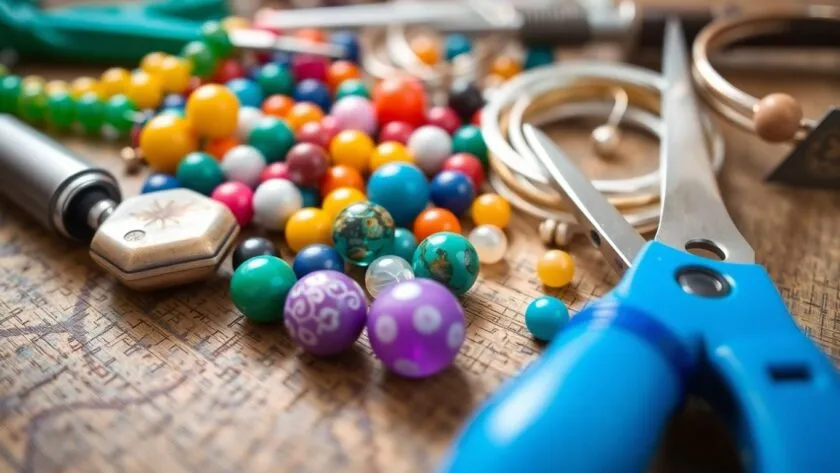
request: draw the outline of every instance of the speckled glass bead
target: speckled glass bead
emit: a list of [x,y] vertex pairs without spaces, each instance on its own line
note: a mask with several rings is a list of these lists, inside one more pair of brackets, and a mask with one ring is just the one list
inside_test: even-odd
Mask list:
[[294,88],[294,80],[291,72],[287,67],[274,63],[267,63],[260,68],[257,79],[263,91],[266,95],[273,95],[278,94],[286,96],[292,95]]
[[303,186],[308,186],[317,185],[326,173],[329,165],[329,161],[325,151],[318,146],[310,143],[298,143],[291,148],[286,156],[286,162],[288,169],[290,179],[296,184]]
[[306,79],[297,83],[293,96],[296,102],[311,102],[316,104],[323,110],[329,110],[331,106],[331,95],[327,87],[323,82],[313,79]]
[[346,97],[352,96],[356,96],[370,99],[370,91],[363,81],[359,79],[347,79],[340,83],[337,88],[335,93],[335,97],[337,101]]
[[216,66],[216,57],[212,50],[203,41],[193,41],[186,44],[181,51],[181,56],[190,61],[192,68],[192,73],[197,76],[203,78],[211,76],[215,70]]
[[357,340],[365,326],[367,315],[367,302],[362,288],[352,279],[341,272],[325,270],[320,270],[306,275],[293,286],[286,300],[284,308],[284,324],[293,342],[306,351],[315,355],[324,356],[334,355],[347,349]]
[[321,270],[330,270],[344,272],[344,261],[340,254],[333,248],[327,245],[321,244],[314,244],[306,247],[296,254],[293,263],[293,269],[299,279],[310,273]]
[[124,134],[129,132],[134,123],[134,118],[138,111],[136,105],[126,96],[122,94],[115,94],[109,98],[105,104],[104,111],[104,123],[116,131],[120,134]]
[[104,105],[97,95],[93,93],[87,93],[76,101],[76,108],[75,115],[76,121],[86,133],[95,134],[100,133],[104,120],[104,113],[105,109]]
[[231,279],[230,296],[235,306],[251,321],[260,323],[278,321],[283,317],[283,309],[287,296],[297,279],[291,267],[283,260],[274,256],[257,256],[247,260],[236,269]]
[[575,270],[575,266],[574,261],[569,254],[561,250],[549,250],[540,258],[537,264],[537,273],[540,280],[544,285],[554,288],[559,288],[565,286],[571,282],[573,278]]
[[419,244],[413,259],[413,267],[415,274],[418,278],[431,278],[441,283],[458,296],[462,296],[473,286],[477,279],[479,271],[479,262],[477,252],[471,243],[460,234],[448,232],[439,232],[428,237]]
[[502,260],[507,252],[508,244],[507,238],[502,230],[497,227],[490,225],[479,225],[470,232],[468,238],[475,248],[481,263],[490,264],[494,264]]
[[216,56],[221,58],[229,56],[233,51],[233,46],[227,32],[221,23],[214,21],[208,21],[202,24],[200,32],[201,38],[212,50]]
[[181,187],[181,185],[175,177],[167,174],[159,173],[153,173],[147,178],[142,187],[140,192],[143,194],[155,192],[164,190],[177,189]]
[[413,233],[405,228],[399,227],[395,229],[394,240],[390,253],[408,261],[412,261],[414,253],[417,247],[417,242]]
[[258,225],[270,230],[282,231],[291,215],[302,208],[303,200],[300,192],[296,186],[290,181],[282,179],[270,179],[259,185],[254,194],[253,204],[254,210],[254,222]]
[[245,227],[250,223],[253,217],[253,192],[251,188],[242,182],[230,181],[219,185],[212,191],[211,198],[223,204],[231,211],[240,227]]
[[433,175],[439,171],[444,161],[452,155],[452,139],[446,131],[438,127],[429,125],[425,125],[415,130],[411,135],[408,141],[407,147],[413,156],[415,164],[428,175]]
[[384,207],[391,215],[397,225],[402,226],[411,225],[415,219],[428,205],[430,194],[429,186],[425,176],[416,166],[408,163],[388,163],[376,170],[369,179],[367,186],[367,192],[369,200]]
[[259,120],[253,128],[248,139],[249,144],[260,151],[268,163],[271,163],[284,160],[286,155],[295,142],[294,133],[285,122],[276,118],[266,116]]
[[224,85],[237,97],[240,106],[247,106],[256,108],[260,107],[263,100],[263,93],[259,85],[255,82],[249,79],[241,78],[236,78],[229,81]]
[[360,130],[370,136],[374,134],[377,128],[377,123],[376,114],[373,105],[367,98],[352,96],[339,99],[333,106],[330,113],[335,119],[340,129],[345,130],[351,129]]
[[[93,92],[98,95],[100,93],[98,81],[90,77],[84,76],[74,79],[71,83],[70,88],[70,92],[74,99],[78,99],[83,95],[89,92]],[[143,76],[148,76],[148,74],[143,73]]]
[[212,156],[203,152],[193,152],[185,156],[178,166],[176,173],[176,177],[182,186],[200,193],[209,196],[218,185],[222,183],[225,177],[221,167],[216,159]]
[[393,284],[414,279],[414,274],[410,263],[401,257],[393,255],[386,255],[378,258],[369,265],[365,273],[365,286],[369,294],[375,298],[382,291]]
[[367,329],[371,347],[377,356],[389,370],[406,377],[421,378],[433,375],[443,370],[451,364],[457,355],[465,339],[465,318],[463,309],[456,298],[442,284],[426,279],[417,279],[394,284],[381,293],[371,305],[367,322]]
[[253,188],[259,181],[260,176],[266,165],[265,159],[260,151],[253,147],[248,145],[238,145],[227,152],[224,157],[221,164],[221,168],[227,180],[241,182]]
[[433,178],[429,187],[431,200],[436,206],[447,209],[459,217],[468,210],[473,202],[475,194],[472,183],[466,175],[457,171],[442,171]]
[[317,244],[328,244],[332,243],[331,235],[332,225],[332,220],[325,211],[317,208],[302,208],[291,215],[286,223],[285,230],[286,243],[293,252],[297,252],[310,245]]
[[263,115],[262,111],[259,109],[251,107],[241,107],[238,112],[237,117],[237,127],[236,134],[240,141],[244,142],[248,142],[251,132],[262,119]]
[[473,155],[480,159],[485,169],[489,167],[488,152],[487,147],[481,134],[479,127],[472,125],[466,125],[459,129],[452,138],[452,150],[454,153],[465,152]]
[[46,121],[52,126],[58,129],[65,129],[72,125],[75,119],[75,101],[67,91],[51,93],[47,100]]
[[548,296],[544,296],[533,300],[527,307],[525,313],[525,324],[528,329],[536,339],[546,342],[550,342],[568,323],[570,319],[568,309],[562,301],[556,298]]
[[257,256],[277,256],[277,251],[275,246],[269,239],[261,237],[251,237],[244,240],[236,246],[232,254],[232,266],[234,271],[246,261]]
[[339,213],[334,222],[332,235],[336,250],[350,263],[358,266],[365,267],[378,257],[387,253],[392,246],[395,226],[391,215],[382,207],[370,202],[359,202],[348,207]]

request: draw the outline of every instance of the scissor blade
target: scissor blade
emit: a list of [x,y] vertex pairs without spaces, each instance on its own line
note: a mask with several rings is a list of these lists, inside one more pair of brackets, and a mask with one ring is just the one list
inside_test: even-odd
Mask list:
[[663,56],[663,76],[665,85],[662,94],[661,114],[664,125],[664,134],[660,148],[660,171],[662,175],[662,202],[660,222],[655,239],[675,248],[687,250],[697,248],[712,252],[727,261],[754,262],[754,251],[734,225],[721,199],[710,163],[709,153],[701,126],[699,107],[692,86],[684,36],[679,21],[671,20],[667,23]]
[[615,208],[604,197],[551,140],[539,130],[527,124],[524,127],[524,135],[528,144],[549,174],[554,184],[573,206],[579,223],[587,229],[590,240],[599,248],[609,263],[620,273],[626,270],[631,264],[646,242]]

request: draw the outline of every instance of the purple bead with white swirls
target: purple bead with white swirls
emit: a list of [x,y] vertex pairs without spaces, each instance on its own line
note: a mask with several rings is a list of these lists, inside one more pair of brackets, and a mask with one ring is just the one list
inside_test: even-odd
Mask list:
[[299,280],[291,289],[284,305],[284,324],[292,340],[304,350],[315,355],[327,356],[336,354],[350,347],[360,335],[364,327],[367,313],[367,302],[362,288],[354,280],[342,273],[330,270],[321,270],[309,274]]
[[443,370],[452,363],[464,341],[465,335],[465,318],[463,310],[457,299],[446,287],[431,279],[415,279],[410,281],[400,282],[386,288],[371,305],[367,323],[368,334],[371,346],[375,353],[390,370],[405,377],[418,378],[430,376]]

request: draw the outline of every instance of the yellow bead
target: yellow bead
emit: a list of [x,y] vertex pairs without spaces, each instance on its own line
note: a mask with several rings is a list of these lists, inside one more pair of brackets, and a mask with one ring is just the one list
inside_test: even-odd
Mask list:
[[100,78],[100,89],[104,98],[109,98],[114,95],[119,94],[124,94],[128,87],[131,77],[130,72],[123,68],[116,67],[105,70]]
[[163,96],[159,77],[147,73],[143,71],[137,71],[132,74],[125,93],[137,106],[140,109],[156,108],[160,105]]
[[70,88],[70,94],[74,99],[78,99],[89,92],[100,93],[98,81],[90,77],[81,77],[72,81]]
[[394,141],[387,141],[378,145],[371,155],[370,160],[370,170],[374,171],[384,164],[391,162],[401,162],[414,163],[414,158],[410,151],[401,143]]
[[550,250],[543,255],[538,262],[537,267],[537,273],[539,278],[544,285],[554,288],[559,288],[568,284],[572,281],[575,270],[575,265],[573,260],[569,254],[560,250]]
[[172,114],[157,115],[145,125],[140,134],[140,148],[146,161],[152,169],[174,175],[178,165],[184,156],[198,149],[198,143],[185,120]]
[[315,208],[303,208],[294,213],[289,219],[286,224],[285,231],[286,240],[289,247],[293,252],[298,252],[307,246],[314,244],[320,244],[331,245],[332,241],[331,237],[332,225],[333,220],[326,211]]
[[329,217],[331,224],[338,214],[347,207],[358,202],[362,202],[367,200],[364,194],[356,188],[343,187],[335,190],[328,194],[323,200],[322,207]]
[[49,96],[57,93],[68,92],[69,88],[69,84],[65,81],[61,80],[53,80],[48,82],[44,86],[44,90],[48,97]]
[[155,75],[159,73],[163,61],[167,56],[167,54],[160,52],[152,52],[145,55],[141,61],[140,68],[145,72],[149,74]]
[[250,21],[245,18],[236,16],[230,16],[223,19],[221,23],[223,28],[228,31],[232,31],[238,29],[244,29],[250,27]]
[[167,56],[162,62],[158,74],[161,80],[163,91],[169,93],[182,93],[187,87],[190,81],[192,66],[191,62],[175,56]]
[[509,224],[511,217],[511,209],[509,203],[502,197],[496,194],[488,193],[480,196],[472,203],[471,211],[473,220],[476,225],[492,225],[500,228],[504,228]]
[[43,88],[45,81],[42,77],[35,75],[31,75],[23,78],[21,84],[22,89],[25,89],[29,87],[36,86]]
[[510,79],[520,73],[522,69],[520,62],[515,58],[508,56],[499,56],[494,59],[490,69],[490,73],[501,77],[506,80]]
[[315,104],[308,102],[301,102],[294,104],[285,117],[285,121],[289,124],[293,131],[297,132],[305,124],[311,122],[320,122],[324,115],[322,110]]
[[367,172],[370,157],[374,149],[374,144],[371,138],[361,131],[355,130],[345,130],[336,135],[331,142],[329,151],[335,165],[345,165],[356,169],[361,173]]
[[186,105],[186,117],[192,128],[198,136],[206,138],[220,138],[232,136],[237,128],[239,108],[240,104],[236,96],[226,87],[216,84],[208,84],[200,87],[191,94]]

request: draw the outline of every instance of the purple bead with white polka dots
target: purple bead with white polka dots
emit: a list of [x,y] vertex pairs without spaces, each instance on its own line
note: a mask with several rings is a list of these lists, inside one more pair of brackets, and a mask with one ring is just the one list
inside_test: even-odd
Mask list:
[[363,289],[354,280],[342,273],[330,270],[320,270],[308,274],[297,282],[290,291],[284,306],[284,324],[292,340],[303,349],[311,354],[323,356],[334,355],[347,349],[356,341],[365,326],[367,303]]
[[413,378],[428,377],[441,371],[452,363],[464,341],[465,335],[465,318],[463,310],[455,296],[443,285],[431,279],[415,279],[394,284],[381,292],[371,306],[368,316],[367,327],[371,347],[379,358],[389,369],[402,376]]

